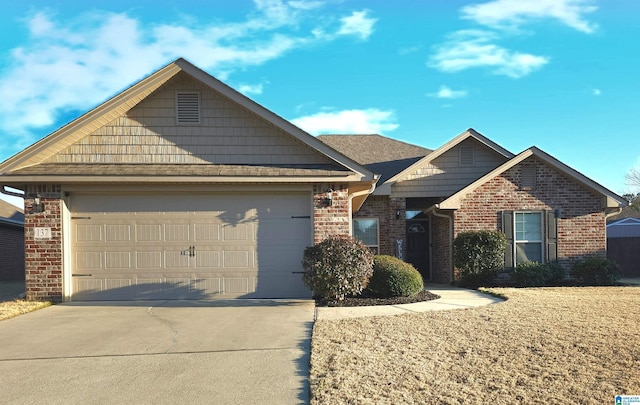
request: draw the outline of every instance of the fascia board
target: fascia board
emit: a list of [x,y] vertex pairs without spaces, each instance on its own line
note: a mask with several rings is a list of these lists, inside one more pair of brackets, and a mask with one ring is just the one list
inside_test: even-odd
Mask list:
[[193,176],[103,176],[99,175],[85,176],[56,176],[36,175],[14,176],[6,177],[2,180],[2,184],[9,186],[14,185],[22,185],[32,183],[82,184],[93,183],[133,183],[137,184],[150,183],[187,183],[192,184],[205,183],[209,184],[222,183],[324,183],[331,182],[340,183],[365,182],[371,185],[371,181],[364,180],[359,174],[346,176],[306,177],[285,176],[261,177],[206,176],[197,177]]

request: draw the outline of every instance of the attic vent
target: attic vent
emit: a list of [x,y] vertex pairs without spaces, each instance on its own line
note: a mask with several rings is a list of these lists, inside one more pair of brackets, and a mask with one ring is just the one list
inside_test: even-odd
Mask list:
[[536,165],[521,166],[521,171],[520,188],[524,190],[532,190],[536,188],[537,178]]
[[459,151],[459,161],[461,166],[473,166],[475,162],[474,157],[474,148],[471,146],[460,146]]
[[200,94],[195,92],[185,93],[176,93],[176,120],[177,124],[200,124]]

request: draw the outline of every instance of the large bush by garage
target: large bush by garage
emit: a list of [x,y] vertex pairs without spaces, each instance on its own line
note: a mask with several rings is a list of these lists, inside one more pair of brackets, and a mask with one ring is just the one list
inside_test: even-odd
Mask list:
[[368,294],[373,296],[382,298],[399,297],[409,297],[418,293],[424,289],[424,284],[422,276],[412,265],[392,256],[381,255],[374,257],[373,274],[367,287]]
[[453,262],[455,267],[459,269],[461,277],[461,284],[471,287],[476,287],[491,281],[500,270],[504,268],[504,254],[507,247],[508,243],[504,234],[496,231],[471,231],[458,234],[454,240],[453,245]]
[[359,295],[369,282],[373,272],[373,253],[361,242],[351,237],[338,235],[329,237],[318,244],[307,248],[304,253],[303,264],[305,271],[303,278],[304,283],[313,291],[315,297],[320,299],[340,301],[348,295]]

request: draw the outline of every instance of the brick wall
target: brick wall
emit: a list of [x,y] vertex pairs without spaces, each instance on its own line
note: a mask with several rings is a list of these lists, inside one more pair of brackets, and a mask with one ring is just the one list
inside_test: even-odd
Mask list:
[[5,281],[16,281],[25,279],[24,235],[24,228],[18,225],[0,224],[0,259],[2,263],[0,266],[0,280]]
[[[346,184],[322,184],[318,185],[314,185],[313,194],[313,207],[314,243],[318,243],[330,236],[335,235],[349,235],[350,231],[348,191]],[[327,190],[331,188],[331,205],[326,205]]]
[[[44,185],[40,186],[29,186],[25,191],[25,238],[25,277],[27,300],[49,300],[55,302],[61,302],[63,297],[62,229],[61,202],[61,187],[57,185]],[[33,198],[38,192],[45,207],[45,211],[41,213],[31,213]],[[35,232],[36,228],[47,228],[51,230],[51,238],[36,238]]]
[[[403,240],[403,244],[406,243],[405,216],[405,198],[390,198],[387,196],[369,196],[359,211],[354,216],[354,218],[377,218],[379,227],[379,254],[388,255],[396,255],[396,240],[400,239]],[[396,212],[399,211],[400,218],[396,220]]]
[[[584,188],[573,180],[533,157],[531,157],[515,167],[489,181],[468,195],[462,200],[460,209],[455,212],[454,235],[464,231],[483,230],[502,230],[500,212],[506,210],[521,211],[558,210],[558,261],[566,270],[576,261],[588,256],[606,257],[606,239],[605,216],[601,206],[601,200],[599,196]],[[519,188],[521,167],[529,165],[537,165],[537,184],[535,189],[527,191]]]

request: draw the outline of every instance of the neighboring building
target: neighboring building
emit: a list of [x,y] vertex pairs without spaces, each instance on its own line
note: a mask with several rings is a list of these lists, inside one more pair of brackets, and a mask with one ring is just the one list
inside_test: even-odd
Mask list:
[[287,298],[311,296],[301,280],[303,249],[333,234],[354,234],[379,253],[396,254],[415,264],[428,280],[452,282],[451,243],[457,232],[478,229],[503,229],[513,243],[506,260],[508,267],[523,260],[557,260],[566,265],[584,256],[605,254],[605,216],[625,204],[623,199],[534,147],[515,156],[471,129],[434,151],[375,135],[313,137],[180,58],[1,164],[2,184],[25,191],[26,290],[28,299],[66,300],[248,298]]
[[0,281],[15,281],[24,280],[25,276],[24,230],[24,215],[22,210],[7,202],[0,200]]
[[622,270],[623,277],[632,278],[636,278],[640,277],[640,219],[632,216],[635,213],[622,213],[627,215],[622,218],[614,221],[607,224],[607,258],[614,261],[619,264]]

